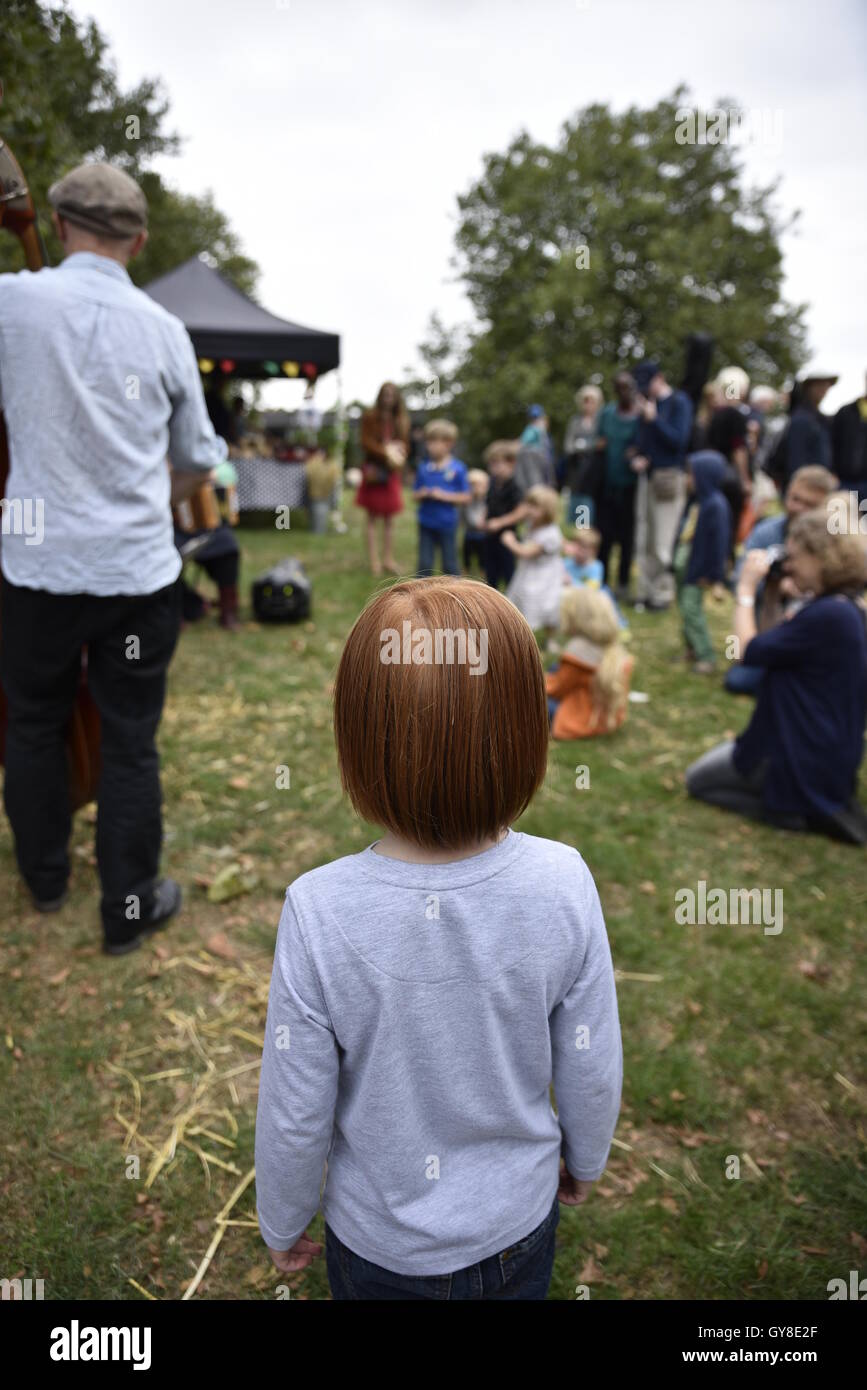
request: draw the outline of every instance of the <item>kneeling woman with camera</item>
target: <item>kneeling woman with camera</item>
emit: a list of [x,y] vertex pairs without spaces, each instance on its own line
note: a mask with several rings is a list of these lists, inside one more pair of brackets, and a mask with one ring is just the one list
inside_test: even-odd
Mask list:
[[792,523],[787,536],[785,569],[799,591],[810,596],[794,615],[760,634],[756,631],[755,594],[771,563],[767,551],[750,551],[738,583],[735,629],[744,665],[765,671],[755,710],[749,725],[736,740],[721,743],[687,768],[685,784],[691,796],[785,829],[817,831],[855,844],[867,844],[867,817],[855,799],[857,772],[862,757],[867,706],[867,625],[859,599],[867,579],[867,556],[864,536],[830,534],[825,507],[803,514]]

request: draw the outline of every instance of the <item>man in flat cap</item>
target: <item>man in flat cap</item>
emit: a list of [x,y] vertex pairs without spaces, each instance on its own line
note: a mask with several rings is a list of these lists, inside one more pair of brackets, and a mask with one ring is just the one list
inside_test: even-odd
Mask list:
[[0,275],[0,408],[5,414],[11,462],[6,499],[22,499],[18,514],[41,516],[39,531],[5,525],[13,510],[3,511],[0,676],[8,704],[4,797],[23,877],[40,911],[58,910],[68,894],[70,815],[64,733],[75,699],[83,646],[87,648],[88,684],[101,716],[101,756],[96,843],[105,951],[126,954],[171,917],[180,905],[180,887],[158,874],[162,835],[159,769],[155,737],[164,702],[166,674],[179,632],[179,556],[174,544],[170,502],[191,494],[226,455],[205,410],[195,353],[183,324],[132,284],[125,266],[146,244],[147,201],[135,181],[109,164],[81,165],[52,186],[48,196],[66,256],[59,268]]

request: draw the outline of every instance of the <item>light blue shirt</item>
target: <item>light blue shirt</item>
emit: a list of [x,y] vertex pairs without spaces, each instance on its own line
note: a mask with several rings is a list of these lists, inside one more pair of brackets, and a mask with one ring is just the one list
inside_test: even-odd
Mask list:
[[597,891],[581,855],[565,844],[510,831],[496,847],[459,861],[419,864],[382,857],[373,847],[305,873],[289,888],[277,939],[266,1026],[255,1143],[257,1202],[261,1234],[274,1249],[290,1249],[315,1214],[327,1160],[322,1211],[337,1236],[362,1258],[402,1274],[436,1276],[476,1263],[520,1240],[542,1222],[556,1197],[561,1153],[574,1178],[596,1180],[605,1168],[621,1101],[622,1053],[612,960]]
[[0,275],[0,407],[5,414],[11,457],[0,553],[3,575],[15,585],[57,593],[148,594],[174,582],[182,563],[174,545],[167,455],[178,472],[208,471],[226,458],[226,443],[215,435],[206,410],[193,346],[183,323],[133,285],[123,265],[91,252],[73,253],[57,268]]

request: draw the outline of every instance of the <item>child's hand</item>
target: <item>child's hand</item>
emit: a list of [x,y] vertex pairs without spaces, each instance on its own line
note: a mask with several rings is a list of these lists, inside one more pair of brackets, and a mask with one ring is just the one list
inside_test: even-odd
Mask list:
[[711,587],[710,592],[710,599],[716,604],[722,604],[728,597],[728,591],[725,585],[719,582],[715,582]]
[[566,1205],[575,1206],[583,1204],[589,1196],[594,1185],[594,1181],[580,1180],[576,1179],[566,1170],[565,1163],[561,1158],[559,1185],[557,1195],[560,1202]]
[[305,1232],[288,1251],[278,1251],[268,1247],[273,1264],[282,1273],[291,1273],[302,1269],[311,1264],[315,1257],[322,1254],[323,1244],[313,1241]]
[[431,488],[422,487],[414,490],[414,495],[417,500],[423,500],[429,498],[431,494]]

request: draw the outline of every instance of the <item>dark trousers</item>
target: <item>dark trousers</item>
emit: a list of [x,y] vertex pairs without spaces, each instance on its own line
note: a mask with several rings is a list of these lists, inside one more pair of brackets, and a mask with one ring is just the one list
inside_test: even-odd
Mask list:
[[498,534],[492,534],[487,537],[485,557],[485,572],[487,584],[495,588],[499,588],[501,582],[509,583],[513,576],[516,562],[514,554],[503,545]]
[[734,741],[728,739],[709,750],[686,770],[685,778],[688,795],[753,819],[764,818],[763,791],[766,769],[762,764],[747,775],[740,774],[733,762]]
[[240,555],[237,550],[211,558],[196,557],[196,561],[219,588],[237,586],[240,562]]
[[472,570],[473,558],[477,561],[480,570],[484,571],[486,561],[487,535],[483,534],[465,532],[463,538],[462,554],[464,570],[468,572]]
[[628,588],[633,557],[635,526],[635,489],[631,488],[621,492],[603,495],[599,501],[597,523],[602,538],[599,555],[608,584],[609,557],[614,544],[619,545],[620,551],[618,569],[618,587],[624,590]]
[[426,577],[433,574],[435,547],[440,549],[443,574],[458,575],[456,549],[456,529],[438,529],[419,524],[419,547],[418,572],[419,577]]
[[329,1283],[334,1301],[365,1300],[371,1301],[394,1300],[506,1300],[541,1301],[546,1298],[554,1265],[556,1231],[559,1220],[559,1204],[556,1196],[549,1213],[539,1226],[514,1245],[473,1265],[445,1275],[413,1276],[399,1274],[365,1260],[340,1241],[332,1229],[325,1224],[326,1264]]
[[64,731],[72,710],[79,678],[82,647],[87,646],[88,686],[101,717],[101,772],[98,786],[96,852],[102,891],[101,912],[107,940],[122,941],[135,935],[152,910],[162,838],[159,768],[155,737],[165,699],[166,674],[179,632],[179,587],[176,583],[147,596],[98,597],[85,594],[61,595],[14,586],[4,578],[2,593],[2,641],[0,645],[0,676],[8,704],[4,801],[14,835],[19,868],[33,894],[44,901],[61,895],[70,874],[68,843],[71,827]]

